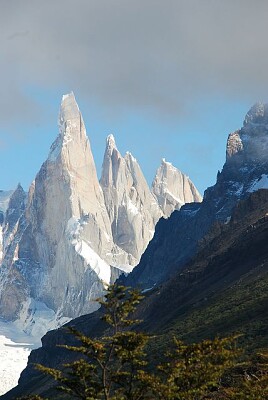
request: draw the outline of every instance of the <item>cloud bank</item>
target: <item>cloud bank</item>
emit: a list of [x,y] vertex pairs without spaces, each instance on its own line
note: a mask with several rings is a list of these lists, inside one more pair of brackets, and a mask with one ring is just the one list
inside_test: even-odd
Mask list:
[[27,95],[27,87],[51,88],[68,87],[86,98],[93,99],[104,108],[118,115],[125,109],[146,110],[168,116],[186,112],[196,100],[206,96],[220,95],[235,98],[267,99],[268,44],[267,31],[268,1],[264,0],[253,1],[243,0],[145,0],[7,0],[2,0],[0,4],[0,35],[1,67],[0,82],[2,94],[0,98],[0,119],[2,127],[20,119],[26,123],[38,118],[40,111],[31,96]]

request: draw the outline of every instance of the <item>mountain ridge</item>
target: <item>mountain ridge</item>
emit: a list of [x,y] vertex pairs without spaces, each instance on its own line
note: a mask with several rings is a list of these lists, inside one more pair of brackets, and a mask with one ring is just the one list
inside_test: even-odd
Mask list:
[[[111,136],[107,139],[102,178],[98,179],[94,160],[82,115],[77,104],[74,94],[70,93],[62,98],[58,122],[60,132],[51,147],[47,160],[43,163],[30,188],[23,207],[18,203],[15,212],[11,202],[9,208],[3,211],[2,230],[7,230],[9,214],[17,217],[10,236],[11,243],[5,247],[6,240],[2,240],[2,249],[3,257],[0,272],[0,316],[8,320],[19,320],[22,327],[29,333],[36,332],[41,309],[50,309],[47,326],[51,328],[51,313],[54,314],[55,327],[61,324],[69,318],[93,311],[98,307],[94,299],[101,296],[108,284],[114,281],[121,273],[129,273],[138,262],[143,251],[153,236],[155,225],[163,213],[149,187],[135,158],[128,151],[123,158],[116,148],[115,139]],[[110,171],[115,179],[110,180]],[[109,186],[104,184],[109,180]]]
[[206,189],[202,203],[196,206],[192,204],[184,206],[179,211],[175,211],[169,219],[161,221],[156,227],[155,236],[149,244],[138,265],[130,276],[123,281],[127,284],[144,288],[163,282],[171,276],[174,271],[179,270],[198,250],[199,242],[216,221],[224,222],[229,219],[232,211],[238,201],[249,196],[253,192],[262,188],[268,188],[268,162],[266,157],[268,146],[268,126],[267,122],[268,106],[261,106],[255,105],[249,111],[241,128],[228,136],[226,148],[226,160],[221,172],[218,172],[216,184]]

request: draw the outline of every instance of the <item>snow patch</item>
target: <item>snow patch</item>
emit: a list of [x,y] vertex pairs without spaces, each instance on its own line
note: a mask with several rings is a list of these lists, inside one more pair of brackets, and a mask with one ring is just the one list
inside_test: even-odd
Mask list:
[[260,189],[268,189],[268,175],[264,174],[262,174],[260,178],[254,181],[250,188],[246,191],[250,193],[251,193],[256,191]]
[[81,234],[87,222],[85,218],[79,219],[73,217],[69,219],[67,226],[67,234],[69,239],[74,247],[76,251],[85,261],[88,267],[95,271],[99,278],[103,282],[104,286],[110,285],[111,273],[111,269],[109,265],[96,253],[86,241],[81,239]]
[[241,185],[237,190],[235,193],[236,196],[239,197],[240,197],[243,191],[244,187],[244,186],[242,183]]
[[155,283],[152,287],[148,288],[145,288],[144,291],[143,289],[141,293],[145,293],[151,291],[153,288],[154,290],[154,288],[156,284]]
[[28,298],[23,304],[19,317],[14,323],[14,325],[18,330],[23,332],[28,335],[32,338],[36,344],[41,345],[41,337],[45,335],[49,330],[56,329],[68,322],[71,319],[63,316],[62,317],[60,310],[56,313],[51,309],[47,307],[44,303],[36,300],[32,298]]
[[166,188],[164,189],[164,193],[168,195],[178,203],[182,206],[183,204],[184,206],[184,202],[181,199],[177,197]]
[[130,213],[134,216],[139,214],[139,211],[137,207],[128,199],[127,204],[127,208]]
[[184,209],[180,212],[182,212],[188,216],[191,217],[195,216],[200,209],[201,208],[198,208],[193,210],[189,209]]
[[119,265],[115,265],[116,268],[126,273],[129,273],[133,271],[134,267],[134,266],[127,264],[121,264]]
[[18,331],[17,327],[11,322],[5,322],[0,319],[0,361],[1,359],[0,368],[0,395],[2,395],[13,388],[18,384],[18,380],[22,371],[27,366],[28,357],[32,349],[39,347],[39,341],[37,345],[34,338],[28,336],[21,331]]
[[167,159],[163,158],[162,159],[162,164],[164,164],[169,167],[169,169],[173,171],[175,173],[179,172],[177,171],[179,170],[175,167],[174,167],[172,163],[165,160]]
[[28,357],[31,350],[41,346],[41,338],[45,335],[48,330],[56,329],[71,320],[61,315],[60,310],[56,313],[50,309],[43,303],[30,298],[23,303],[22,309],[19,318],[13,322],[6,322],[0,319],[0,395],[5,393],[17,385],[20,374],[27,364]]
[[82,256],[90,268],[95,271],[101,281],[103,282],[104,286],[106,286],[110,284],[111,274],[111,269],[109,265],[103,260],[102,260],[96,252],[83,240],[77,240],[76,245],[74,240],[72,244],[75,244],[75,248],[76,252]]

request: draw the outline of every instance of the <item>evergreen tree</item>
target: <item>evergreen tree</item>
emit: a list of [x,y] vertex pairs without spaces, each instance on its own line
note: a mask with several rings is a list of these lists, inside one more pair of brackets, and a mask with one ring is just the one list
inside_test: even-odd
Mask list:
[[[236,347],[236,337],[208,340],[195,344],[186,344],[175,338],[173,346],[167,355],[164,362],[154,369],[148,362],[148,355],[146,351],[146,346],[150,338],[148,334],[136,331],[136,327],[140,321],[134,318],[133,314],[142,297],[139,292],[120,285],[113,285],[108,288],[104,300],[100,300],[104,311],[102,319],[108,325],[105,335],[97,339],[93,339],[71,327],[69,331],[78,341],[76,346],[61,345],[67,350],[77,354],[77,360],[63,365],[61,369],[50,368],[37,364],[38,369],[56,380],[58,384],[57,389],[64,393],[62,399],[103,400],[203,400],[208,399],[245,400],[263,400],[267,398],[268,372],[268,356],[264,353],[254,362],[255,369],[251,369],[250,379],[245,380],[243,377],[233,385],[222,385],[222,378],[233,365],[239,353]],[[43,400],[39,395],[22,397],[20,400]]]
[[100,339],[92,339],[71,327],[69,330],[80,342],[80,346],[62,346],[70,351],[78,353],[80,358],[74,362],[65,365],[62,370],[36,365],[39,370],[51,376],[59,383],[58,389],[68,394],[70,398],[74,399],[93,400],[107,400],[120,399],[137,400],[143,398],[146,390],[146,385],[139,378],[141,372],[146,365],[144,348],[150,336],[140,332],[132,331],[131,328],[140,322],[130,317],[143,296],[136,290],[131,290],[120,285],[113,285],[108,288],[104,301],[99,300],[105,310],[104,316],[102,318],[109,326],[108,334]]

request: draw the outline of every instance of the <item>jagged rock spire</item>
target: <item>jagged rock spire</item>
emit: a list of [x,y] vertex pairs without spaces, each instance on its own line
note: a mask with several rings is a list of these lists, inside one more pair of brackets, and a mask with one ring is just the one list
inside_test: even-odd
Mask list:
[[111,134],[106,141],[106,148],[103,161],[102,174],[100,182],[103,190],[106,206],[109,216],[112,228],[113,238],[116,244],[134,257],[137,263],[153,235],[155,225],[162,214],[157,203],[152,195],[137,161],[128,151],[124,158],[117,149],[114,138]]
[[111,185],[115,187],[116,187],[116,183],[119,165],[120,161],[122,157],[117,148],[114,136],[111,134],[107,137],[106,142],[106,147],[103,160],[102,168],[102,172],[100,182],[102,189]]
[[[114,138],[111,134],[107,139],[101,180],[99,184],[95,165],[84,123],[73,93],[62,97],[59,118],[59,134],[50,151],[49,156],[42,166],[29,190],[27,205],[22,217],[13,222],[11,234],[12,246],[8,246],[9,252],[5,254],[5,265],[10,274],[0,275],[2,291],[0,301],[0,312],[8,318],[15,318],[29,315],[28,322],[35,319],[30,297],[43,303],[53,312],[58,313],[66,317],[74,317],[94,310],[97,306],[94,300],[102,295],[105,287],[117,278],[121,271],[130,272],[141,256],[153,236],[156,223],[163,214],[155,197],[151,192],[136,159],[128,152],[123,158],[116,146]],[[11,302],[10,293],[16,293]],[[22,190],[18,186],[17,195]],[[31,330],[35,323],[31,322]]]
[[164,159],[163,158],[161,164],[156,173],[152,186],[152,192],[155,196],[165,216],[168,217],[176,209],[180,209],[183,204],[187,203],[196,202],[202,202],[202,197],[194,185],[189,178],[180,171],[169,162]]

